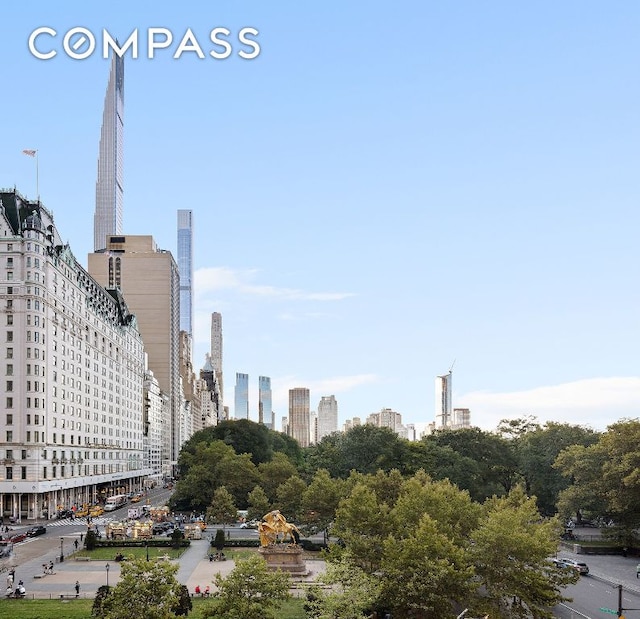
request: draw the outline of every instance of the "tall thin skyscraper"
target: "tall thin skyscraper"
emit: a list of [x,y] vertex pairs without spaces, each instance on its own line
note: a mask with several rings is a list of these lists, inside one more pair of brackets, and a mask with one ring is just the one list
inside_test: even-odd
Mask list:
[[249,419],[249,378],[248,374],[240,373],[236,373],[235,396],[235,402],[234,415],[235,419]]
[[96,199],[94,219],[94,251],[106,249],[107,235],[122,234],[123,226],[123,130],[124,108],[124,58],[114,53],[112,58],[110,74],[105,99],[99,151],[96,187]]
[[295,388],[289,390],[289,406],[288,435],[297,440],[301,447],[308,447],[310,443],[310,394],[308,388]]
[[452,416],[452,373],[451,370],[445,375],[437,376],[435,383],[435,429],[450,427]]
[[222,318],[221,314],[217,312],[213,312],[211,316],[211,348],[210,352],[212,365],[218,379],[221,402],[224,402],[223,366],[223,345],[222,322]]
[[188,333],[191,339],[193,339],[193,214],[192,210],[178,210],[177,217],[177,260],[180,278],[180,329]]
[[334,395],[329,396],[322,396],[317,408],[317,441],[320,442],[324,436],[326,436],[338,430],[338,407],[336,399]]
[[270,429],[275,430],[275,422],[272,407],[272,396],[271,381],[270,377],[259,376],[259,399],[258,422],[267,425]]

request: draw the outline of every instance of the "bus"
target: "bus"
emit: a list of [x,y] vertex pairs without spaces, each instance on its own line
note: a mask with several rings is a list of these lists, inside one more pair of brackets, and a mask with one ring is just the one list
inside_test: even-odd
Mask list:
[[107,498],[104,507],[104,511],[112,511],[124,506],[127,502],[127,496],[123,494],[117,495]]

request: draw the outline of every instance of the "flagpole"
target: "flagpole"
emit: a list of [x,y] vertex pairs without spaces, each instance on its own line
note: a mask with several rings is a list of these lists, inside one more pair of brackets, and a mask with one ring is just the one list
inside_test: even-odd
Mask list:
[[38,157],[39,151],[36,149],[23,149],[22,153],[30,157],[35,158],[36,166],[36,187],[37,201],[40,202],[39,185],[39,166]]

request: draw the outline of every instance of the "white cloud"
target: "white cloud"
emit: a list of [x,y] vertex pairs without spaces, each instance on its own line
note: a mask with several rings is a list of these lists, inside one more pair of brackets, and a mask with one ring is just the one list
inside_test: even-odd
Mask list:
[[259,272],[255,269],[248,269],[242,270],[225,267],[210,267],[196,270],[194,275],[195,283],[195,292],[198,297],[208,296],[213,292],[224,290],[233,290],[239,293],[267,298],[290,300],[335,301],[355,296],[354,293],[344,292],[311,292],[290,288],[280,288],[275,286],[255,284],[250,282]]
[[500,393],[478,391],[460,395],[454,395],[455,406],[469,408],[471,412],[471,424],[487,430],[494,430],[502,419],[511,419],[533,415],[541,425],[548,421],[554,421],[586,426],[599,430],[605,430],[606,426],[623,418],[634,418],[640,414],[640,377],[610,377],[585,379],[557,385],[540,387],[524,391]]

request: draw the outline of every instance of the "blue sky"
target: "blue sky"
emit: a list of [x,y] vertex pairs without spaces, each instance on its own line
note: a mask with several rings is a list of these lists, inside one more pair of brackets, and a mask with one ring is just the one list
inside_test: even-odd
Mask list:
[[[491,431],[501,419],[526,416],[603,427],[621,418],[639,415],[638,321],[640,86],[638,78],[640,7],[637,2],[334,2],[69,2],[12,3],[4,8],[0,50],[3,78],[0,184],[36,196],[34,162],[20,151],[38,148],[40,195],[82,265],[92,248],[97,151],[109,64],[97,53],[81,61],[65,57],[60,40],[71,27],[84,26],[101,38],[102,28],[122,41],[137,27],[143,44],[149,27],[169,28],[176,42],[152,58],[125,59],[125,234],[153,234],[161,248],[176,251],[176,209],[192,208],[195,221],[196,308],[195,363],[199,367],[208,348],[210,312],[222,312],[224,332],[225,401],[232,409],[235,372],[250,374],[252,414],[256,420],[258,375],[272,376],[277,421],[286,413],[288,388],[310,387],[313,409],[322,395],[336,395],[341,421],[391,407],[408,423],[424,424],[434,419],[434,378],[453,364],[453,406],[471,408],[472,423]],[[207,33],[220,25],[231,30],[232,58],[171,57],[187,27],[193,30],[206,54],[212,47]],[[59,52],[51,61],[34,59],[26,46],[30,32],[42,25],[59,31],[50,48]],[[242,27],[256,27],[261,51],[257,59],[241,60],[235,36]]]

